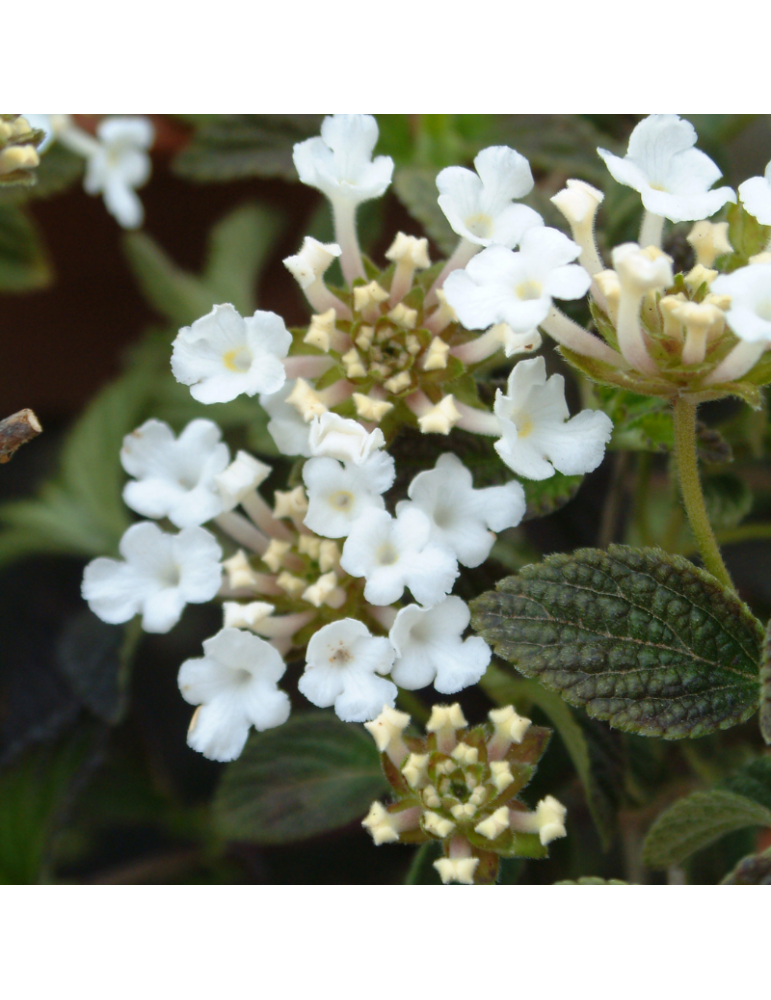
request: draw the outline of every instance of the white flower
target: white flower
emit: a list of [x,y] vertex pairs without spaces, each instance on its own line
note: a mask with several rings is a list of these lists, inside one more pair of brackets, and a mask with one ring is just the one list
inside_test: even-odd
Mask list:
[[479,681],[491,660],[491,651],[486,642],[475,635],[463,641],[461,637],[470,620],[470,612],[467,605],[457,596],[450,596],[429,610],[413,604],[400,610],[388,636],[396,652],[396,660],[391,672],[392,679],[401,687],[410,690],[421,688],[433,682],[436,690],[443,694],[453,694]]
[[598,152],[616,181],[639,192],[644,206],[649,212],[676,222],[704,219],[714,214],[727,202],[735,202],[736,196],[730,187],[708,190],[721,176],[719,168],[704,152],[693,148],[698,138],[693,125],[675,115],[651,115],[639,123],[631,133],[626,156],[621,158],[600,147]]
[[771,161],[765,168],[764,176],[749,178],[739,186],[738,192],[745,209],[763,225],[771,225]]
[[352,525],[339,564],[349,575],[366,578],[364,594],[366,600],[375,605],[389,605],[400,598],[406,585],[420,604],[430,606],[442,600],[451,589],[458,572],[456,559],[447,547],[430,543],[431,521],[421,510],[411,505],[392,518],[386,511],[368,510]]
[[178,382],[191,386],[191,396],[204,403],[228,402],[243,393],[252,396],[258,393],[276,393],[285,383],[285,371],[281,358],[285,358],[291,344],[291,336],[280,317],[273,312],[257,311],[251,318],[242,318],[231,304],[215,305],[209,314],[197,320],[189,327],[183,327],[174,341],[171,363],[172,371]]
[[200,527],[185,527],[176,535],[166,534],[154,523],[142,522],[129,527],[121,539],[119,550],[125,562],[103,557],[93,560],[85,569],[81,593],[92,611],[105,622],[116,624],[128,621],[139,612],[143,614],[142,627],[146,632],[166,633],[175,625],[187,603],[201,603],[211,600],[220,588],[222,551],[212,534]]
[[553,298],[576,299],[584,295],[590,286],[591,278],[581,266],[570,263],[580,254],[580,247],[556,229],[537,227],[527,231],[522,238],[519,252],[514,252],[502,246],[491,246],[474,257],[463,271],[454,271],[447,277],[444,286],[447,301],[455,310],[462,324],[468,329],[484,329],[498,323],[507,323],[516,333],[526,333],[535,329],[548,315]]
[[493,410],[499,421],[502,437],[495,444],[495,449],[507,465],[516,473],[530,479],[539,480],[551,477],[556,470],[568,476],[592,472],[601,463],[606,445],[612,435],[612,421],[601,411],[584,410],[570,420],[565,397],[563,376],[554,374],[547,381],[544,358],[540,357],[519,362],[509,376],[506,395],[497,389]]
[[363,623],[354,619],[346,618],[328,624],[315,633],[308,644],[306,669],[298,683],[299,690],[314,704],[322,708],[334,705],[336,713],[345,722],[363,722],[375,718],[385,705],[393,707],[397,691],[395,684],[376,675],[388,673],[393,662],[394,652],[388,639],[381,637],[373,637]]
[[373,453],[384,446],[386,440],[381,430],[377,427],[370,433],[358,422],[329,411],[312,420],[310,430],[310,448],[312,456],[333,458],[343,461],[349,461],[355,464],[361,464],[368,460]]
[[771,341],[771,264],[754,264],[737,269],[729,274],[722,274],[712,282],[711,290],[714,294],[731,296],[731,305],[725,315],[726,322],[737,337],[745,341],[753,343]]
[[[504,485],[475,490],[471,473],[453,453],[444,453],[438,458],[434,470],[419,473],[412,481],[408,489],[408,495],[415,505],[431,519],[430,541],[447,546],[456,554],[459,562],[468,567],[477,567],[486,559],[495,540],[493,532],[518,525],[525,513],[526,503],[523,488],[518,482],[512,481]],[[403,500],[397,507],[397,512],[409,505]]]
[[372,160],[372,154],[378,138],[377,122],[372,115],[334,115],[324,118],[320,135],[295,145],[293,157],[301,182],[318,189],[333,202],[338,199],[357,204],[382,195],[390,184],[394,165],[391,157],[379,156]]
[[482,150],[474,160],[476,174],[466,168],[455,166],[443,169],[435,180],[440,193],[438,202],[454,231],[472,243],[484,246],[499,244],[513,249],[528,228],[544,225],[539,214],[527,206],[513,204],[511,200],[525,197],[532,189],[534,184],[528,161],[514,150],[504,146],[495,146]]
[[293,394],[298,379],[287,380],[279,391],[272,393],[264,393],[259,396],[259,402],[271,418],[268,423],[267,428],[278,449],[283,455],[311,457],[309,438],[310,428],[295,406],[287,402],[287,398]]
[[385,505],[381,495],[392,486],[395,478],[394,459],[385,452],[376,452],[362,466],[347,462],[341,465],[337,460],[329,458],[312,458],[303,466],[303,477],[308,497],[308,510],[303,522],[315,533],[326,537],[337,538],[347,536],[354,521],[369,509],[384,509]]
[[127,505],[144,516],[154,518],[168,517],[178,528],[199,525],[221,513],[224,507],[214,478],[228,466],[229,452],[227,445],[221,442],[221,431],[212,421],[201,419],[192,421],[176,440],[171,428],[162,421],[151,419],[124,438],[121,456],[122,467],[137,481],[127,482],[122,496]]
[[182,696],[189,704],[201,706],[194,715],[188,734],[187,744],[211,760],[230,761],[238,757],[243,750],[251,725],[259,732],[283,724],[290,715],[290,702],[286,693],[278,689],[277,682],[285,673],[285,665],[278,651],[263,639],[236,628],[225,628],[203,643],[205,657],[185,660],[179,671],[178,682]]
[[84,186],[86,192],[93,195],[102,194],[108,210],[124,228],[138,228],[142,223],[144,215],[142,203],[134,191],[148,180],[151,170],[151,162],[147,151],[154,140],[154,129],[149,119],[142,117],[108,117],[101,121],[96,131],[98,142],[87,159]]

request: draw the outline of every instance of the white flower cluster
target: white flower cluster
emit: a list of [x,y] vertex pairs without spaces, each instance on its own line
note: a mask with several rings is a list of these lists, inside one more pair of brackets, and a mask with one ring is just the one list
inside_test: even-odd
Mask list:
[[[149,518],[166,519],[180,531],[170,535],[151,522],[132,526],[120,544],[121,560],[98,558],[86,568],[82,594],[102,619],[119,624],[141,612],[147,631],[168,631],[188,604],[224,597],[224,628],[204,644],[204,657],[184,662],[178,679],[183,698],[197,707],[189,733],[189,745],[215,760],[233,760],[243,748],[250,726],[262,731],[286,721],[290,699],[278,687],[289,651],[306,654],[299,689],[315,706],[332,707],[346,721],[368,721],[396,702],[397,688],[417,689],[432,683],[441,694],[452,694],[480,680],[492,654],[481,637],[463,637],[471,615],[461,598],[451,594],[460,566],[477,567],[488,557],[497,532],[520,524],[527,504],[518,481],[475,490],[471,473],[451,451],[440,455],[433,468],[418,472],[392,513],[385,502],[397,474],[380,422],[410,419],[425,433],[447,434],[454,427],[492,436],[499,456],[517,474],[533,480],[589,472],[600,464],[613,426],[605,414],[587,409],[570,419],[561,376],[547,377],[543,358],[521,361],[511,370],[506,393],[498,391],[492,411],[462,403],[440,389],[450,363],[470,370],[500,350],[506,358],[540,346],[539,326],[549,332],[571,323],[554,308],[553,298],[579,299],[593,282],[585,267],[575,263],[583,248],[516,201],[534,185],[526,159],[504,146],[483,150],[475,160],[476,172],[449,167],[438,176],[439,203],[461,240],[434,284],[423,283],[420,312],[403,301],[429,263],[426,242],[400,233],[387,254],[393,265],[390,289],[366,279],[355,228],[356,205],[385,192],[394,166],[388,157],[372,158],[378,127],[371,116],[345,115],[326,118],[321,135],[294,148],[299,178],[328,195],[334,211],[336,242],[325,246],[307,237],[299,254],[285,260],[315,312],[300,350],[279,316],[266,311],[245,319],[226,303],[179,332],[173,346],[172,371],[198,401],[209,404],[257,394],[270,419],[268,429],[282,454],[305,457],[301,487],[276,492],[272,509],[258,491],[272,470],[241,451],[233,461],[215,423],[194,419],[178,437],[161,421],[150,420],[126,438],[120,459],[130,477],[123,496],[130,508]],[[351,290],[335,294],[324,282],[324,272],[338,258]],[[226,559],[207,521],[240,547]],[[609,351],[596,336],[580,331],[596,352]]]

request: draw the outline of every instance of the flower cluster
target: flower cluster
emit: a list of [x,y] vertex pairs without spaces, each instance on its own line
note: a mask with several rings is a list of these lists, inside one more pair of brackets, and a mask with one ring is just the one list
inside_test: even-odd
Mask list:
[[376,719],[366,725],[377,744],[384,772],[396,797],[389,806],[375,801],[363,823],[377,845],[394,842],[416,844],[434,841],[442,846],[444,856],[434,863],[443,883],[488,884],[496,882],[500,857],[545,857],[548,843],[565,835],[566,809],[552,795],[544,798],[532,813],[516,796],[529,782],[549,740],[550,731],[533,725],[510,706],[490,711],[488,723],[470,729],[459,704],[434,706],[423,739],[406,734],[410,716],[386,707]]
[[[121,623],[140,613],[146,631],[171,629],[186,603],[222,599],[223,629],[204,643],[204,656],[183,663],[178,681],[183,698],[196,707],[188,738],[191,746],[215,760],[232,760],[242,751],[250,726],[261,730],[284,723],[289,713],[289,696],[278,687],[288,660],[305,660],[298,690],[314,705],[333,708],[346,721],[365,722],[396,703],[398,690],[432,686],[441,694],[454,694],[481,679],[491,657],[483,639],[464,636],[470,617],[466,603],[451,592],[462,567],[478,567],[489,555],[497,533],[520,523],[527,504],[518,476],[534,480],[586,473],[600,465],[613,425],[603,412],[588,409],[570,418],[562,376],[547,377],[542,357],[518,362],[491,407],[481,401],[474,376],[480,365],[538,349],[540,332],[571,324],[554,306],[553,298],[579,299],[591,285],[579,244],[546,225],[534,210],[517,203],[534,185],[526,159],[504,146],[481,151],[472,170],[451,167],[438,175],[439,203],[460,239],[449,261],[430,264],[427,241],[399,232],[386,254],[389,264],[382,272],[360,254],[355,222],[357,204],[385,193],[394,167],[389,157],[372,157],[378,129],[371,116],[341,115],[325,119],[321,136],[294,147],[299,179],[323,191],[333,206],[336,243],[322,244],[308,236],[298,254],[284,260],[314,311],[307,329],[290,332],[279,315],[262,310],[247,318],[225,303],[178,332],[171,356],[172,373],[201,403],[226,403],[243,394],[257,398],[270,417],[268,429],[281,453],[304,459],[295,488],[260,494],[272,469],[244,451],[232,458],[214,422],[194,419],[178,437],[161,421],[149,420],[126,438],[120,459],[130,477],[123,498],[136,513],[177,527],[176,535],[146,521],[130,528],[120,545],[121,560],[101,558],[87,566],[82,590],[92,609],[106,621]],[[456,453],[439,449],[433,468],[420,469],[401,495],[392,497],[397,470],[390,448],[405,426],[445,441],[455,427],[491,437],[502,461],[499,484],[480,489]],[[326,284],[325,273],[338,260],[346,283],[341,289]],[[580,332],[604,357],[617,354],[592,333]]]

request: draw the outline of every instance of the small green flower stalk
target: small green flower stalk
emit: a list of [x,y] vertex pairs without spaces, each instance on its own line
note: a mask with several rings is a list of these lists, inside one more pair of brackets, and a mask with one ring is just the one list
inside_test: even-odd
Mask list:
[[501,857],[544,858],[549,842],[565,835],[566,808],[549,795],[531,813],[517,797],[530,780],[549,742],[551,730],[531,724],[510,706],[489,711],[488,722],[471,728],[468,724],[458,703],[434,706],[426,727],[427,737],[419,738],[404,734],[410,722],[409,715],[386,707],[376,719],[366,725],[380,752],[383,769],[396,798],[388,807],[374,801],[364,822],[376,845],[395,842],[419,844],[437,840],[442,846],[445,856],[433,863],[443,883],[495,884]]

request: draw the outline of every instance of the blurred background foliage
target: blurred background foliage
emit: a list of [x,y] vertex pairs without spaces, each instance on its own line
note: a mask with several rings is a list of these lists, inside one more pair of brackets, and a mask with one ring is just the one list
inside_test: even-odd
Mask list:
[[[0,655],[0,880],[10,883],[50,881],[112,883],[351,883],[436,882],[429,852],[374,848],[359,819],[385,787],[373,744],[363,731],[298,702],[288,725],[252,738],[235,765],[214,765],[186,747],[189,710],[177,691],[177,669],[220,625],[214,606],[191,606],[171,634],[156,636],[104,624],[89,612],[78,594],[83,565],[96,555],[111,555],[133,516],[120,499],[125,477],[117,457],[123,436],[152,415],[180,430],[197,415],[218,421],[231,448],[245,447],[288,472],[266,432],[266,418],[255,399],[204,408],[169,373],[170,344],[179,329],[226,300],[248,315],[257,307],[280,313],[290,327],[308,321],[301,295],[281,262],[308,235],[333,238],[325,200],[296,182],[291,156],[294,143],[317,133],[322,116],[153,116],[157,134],[151,182],[140,193],[148,219],[142,232],[126,233],[81,189],[82,161],[55,144],[43,155],[36,187],[0,189],[1,415],[29,406],[37,411],[46,433],[0,469],[0,597],[4,635]],[[669,800],[737,773],[760,749],[754,723],[682,747],[614,732],[532,682],[491,667],[482,687],[461,697],[469,719],[480,719],[494,701],[510,701],[556,732],[527,798],[556,794],[569,808],[569,837],[554,844],[549,862],[505,862],[503,880],[546,883],[592,875],[606,880],[716,882],[757,849],[767,775],[740,788],[754,803],[730,830],[707,830],[694,851],[641,851],[647,830]],[[562,219],[548,200],[570,176],[582,178],[607,192],[599,221],[602,249],[637,236],[640,198],[611,180],[596,152],[597,145],[622,153],[639,116],[383,115],[378,150],[396,161],[394,184],[384,198],[361,207],[363,249],[379,261],[397,229],[429,235],[434,259],[451,251],[457,239],[436,204],[435,174],[446,165],[467,164],[487,145],[507,144],[529,158],[537,184],[528,202],[558,227]],[[501,535],[489,563],[460,586],[465,598],[548,553],[624,540],[693,555],[693,545],[668,474],[672,443],[671,419],[661,402],[603,390],[601,401],[615,421],[614,438],[606,462],[580,484],[555,479],[552,492],[531,498],[541,516]],[[730,401],[703,408],[702,448],[708,503],[742,596],[763,621],[771,611],[771,479],[767,415]],[[702,148],[718,163],[731,186],[763,170],[771,154],[768,116],[691,116]],[[567,374],[575,402],[595,389],[579,383],[549,346],[549,367]],[[683,226],[672,228],[667,249],[688,266]],[[736,868],[735,880],[767,877],[769,865],[758,861]]]

